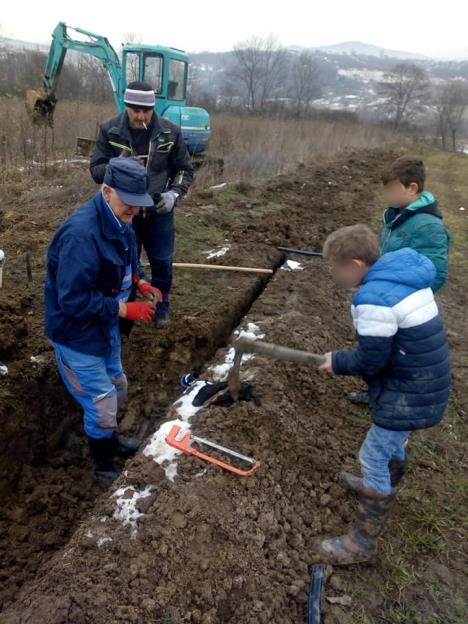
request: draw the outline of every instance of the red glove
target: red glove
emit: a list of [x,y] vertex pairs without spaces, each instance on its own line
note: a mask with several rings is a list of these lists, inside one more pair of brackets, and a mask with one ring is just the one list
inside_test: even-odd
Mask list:
[[148,302],[126,302],[126,313],[124,318],[131,320],[142,320],[146,322],[149,322],[153,320],[155,313],[155,309],[154,304]]
[[154,302],[158,303],[162,303],[163,299],[163,296],[161,291],[147,282],[141,282],[138,286],[139,291],[145,298],[149,299]]

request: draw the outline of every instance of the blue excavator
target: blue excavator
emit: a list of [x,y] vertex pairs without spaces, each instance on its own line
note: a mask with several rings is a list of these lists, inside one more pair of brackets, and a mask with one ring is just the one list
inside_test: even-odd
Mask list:
[[[156,97],[155,108],[158,114],[180,126],[189,151],[193,155],[201,156],[207,148],[210,140],[211,128],[209,113],[203,108],[186,106],[189,60],[188,55],[183,51],[175,48],[140,44],[123,44],[121,58],[116,52],[107,38],[80,28],[71,28],[61,21],[54,30],[43,77],[42,90],[29,90],[26,95],[26,106],[34,123],[44,125],[53,126],[53,118],[57,100],[56,91],[67,51],[81,52],[92,56],[100,61],[108,73],[112,86],[113,96],[117,110],[121,112],[125,110],[124,95],[127,83],[137,80],[144,80],[153,86]],[[78,147],[83,152],[92,149],[93,139],[78,139]]]

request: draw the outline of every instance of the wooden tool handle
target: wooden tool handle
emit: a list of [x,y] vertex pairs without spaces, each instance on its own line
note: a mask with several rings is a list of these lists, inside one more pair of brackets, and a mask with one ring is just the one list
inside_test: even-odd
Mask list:
[[245,267],[235,266],[229,266],[210,264],[186,263],[173,263],[173,267],[178,268],[199,269],[204,270],[227,271],[233,271],[251,273],[266,274],[270,275],[274,273],[272,269],[258,268]]
[[255,353],[275,359],[294,362],[305,363],[311,363],[317,366],[320,366],[325,363],[325,356],[305,351],[293,349],[258,340],[253,341],[246,338],[239,338],[234,345],[235,349],[244,353]]

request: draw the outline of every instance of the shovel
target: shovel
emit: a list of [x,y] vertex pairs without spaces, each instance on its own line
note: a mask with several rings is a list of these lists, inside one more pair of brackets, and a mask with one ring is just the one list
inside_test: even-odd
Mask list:
[[305,351],[293,349],[258,340],[250,340],[246,338],[239,338],[234,345],[235,351],[234,361],[228,377],[228,386],[232,397],[234,401],[238,401],[240,382],[240,367],[243,353],[254,353],[274,359],[293,362],[313,364],[318,367],[325,363],[325,356]]

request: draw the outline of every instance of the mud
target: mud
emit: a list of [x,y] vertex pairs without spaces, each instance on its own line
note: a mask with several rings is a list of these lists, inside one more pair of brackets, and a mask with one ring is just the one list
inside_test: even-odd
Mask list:
[[[179,457],[174,481],[167,479],[164,469],[143,453],[126,463],[125,472],[111,492],[100,494],[93,482],[79,414],[59,382],[50,349],[41,334],[41,285],[44,244],[68,209],[68,192],[78,201],[92,190],[84,171],[77,171],[64,187],[39,199],[32,193],[9,194],[18,213],[2,233],[2,245],[11,259],[7,287],[0,295],[2,322],[0,360],[9,367],[9,375],[0,379],[2,507],[0,541],[3,610],[0,621],[8,624],[132,622],[222,624],[291,623],[304,622],[311,542],[320,534],[341,531],[352,518],[353,502],[336,480],[341,468],[355,468],[355,455],[368,422],[362,411],[347,402],[347,392],[359,386],[355,380],[324,378],[314,367],[254,358],[243,364],[241,377],[252,381],[262,403],[244,402],[225,408],[212,406],[201,410],[192,418],[193,432],[262,460],[262,468],[250,478],[240,479],[186,456]],[[267,286],[258,278],[232,275],[228,282],[215,276],[193,276],[192,290],[203,287],[207,295],[190,314],[180,312],[191,290],[174,288],[174,325],[161,336],[148,327],[136,328],[123,349],[130,385],[128,406],[122,415],[121,430],[148,436],[168,417],[173,418],[178,376],[191,369],[212,377],[212,365],[225,359],[224,347],[234,326],[255,323],[269,342],[317,353],[353,344],[347,296],[335,288],[320,258],[300,258],[302,270],[278,270]],[[278,244],[319,250],[326,235],[338,226],[366,220],[374,210],[380,165],[393,156],[389,152],[361,151],[320,166],[300,169],[295,176],[278,176],[253,197],[232,207],[243,214],[226,231],[231,249],[216,262],[277,267],[285,258],[275,250]],[[140,492],[135,523],[126,524],[116,517],[117,502]],[[206,205],[217,200],[209,193],[195,193],[184,205],[180,219],[188,212],[211,210]],[[35,284],[25,287],[23,254],[33,249]],[[31,213],[40,228],[39,244],[19,235],[15,225],[21,223],[35,234]],[[282,206],[272,214],[257,214],[251,208],[271,200]],[[59,206],[50,222],[43,222],[51,203]]]

